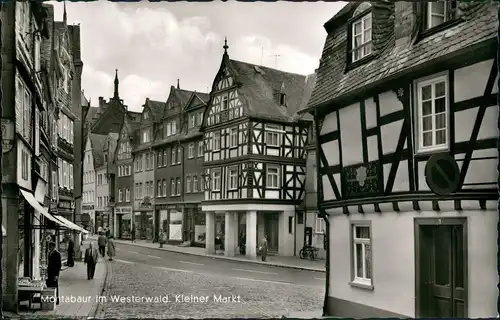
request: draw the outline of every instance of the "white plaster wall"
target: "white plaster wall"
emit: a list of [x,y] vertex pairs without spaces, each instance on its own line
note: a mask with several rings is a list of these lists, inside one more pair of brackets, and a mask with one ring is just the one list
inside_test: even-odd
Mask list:
[[379,97],[380,113],[381,118],[385,115],[387,115],[398,111],[403,110],[403,105],[399,100],[395,92],[391,90],[390,90],[383,93],[379,94],[378,99]]
[[279,236],[278,240],[279,244],[278,250],[278,254],[282,256],[294,256],[294,232],[289,233],[288,226],[289,217],[295,217],[295,211],[284,211],[280,212],[279,219]]
[[[469,291],[468,318],[493,317],[497,316],[496,303],[498,292],[496,286],[498,282],[496,254],[498,249],[496,244],[498,215],[496,211],[479,211],[445,212],[439,213],[422,211],[418,212],[371,214],[352,214],[348,216],[330,216],[330,263],[331,267],[329,296],[354,302],[412,317],[415,317],[415,275],[414,264],[415,260],[414,243],[414,218],[435,217],[467,217],[468,235],[468,279]],[[350,220],[370,220],[372,225],[373,291],[369,291],[353,287],[348,284],[351,275],[350,250]]]
[[[339,117],[341,126],[340,130],[342,153],[342,161],[343,166],[347,166],[362,163],[362,145],[360,113],[360,107],[359,103],[356,103],[339,110]],[[331,161],[328,157],[327,161]]]
[[458,102],[484,95],[485,88],[489,77],[494,60],[491,59],[459,69],[454,71],[454,90],[455,94],[454,101]]
[[[96,209],[97,207],[97,198],[99,197],[103,197],[103,203],[104,201],[104,197],[107,196],[109,197],[109,184],[106,183],[106,179],[105,174],[106,174],[106,170],[105,168],[101,168],[96,170],[96,184],[95,188],[96,188],[95,194],[96,200]],[[97,185],[97,178],[101,173],[103,177],[103,184],[101,185]]]

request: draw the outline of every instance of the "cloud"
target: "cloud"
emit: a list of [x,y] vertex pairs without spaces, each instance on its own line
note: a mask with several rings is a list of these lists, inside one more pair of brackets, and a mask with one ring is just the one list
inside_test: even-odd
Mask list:
[[[224,36],[228,34],[229,55],[233,59],[275,67],[274,55],[278,55],[276,66],[281,70],[304,74],[312,73],[317,66],[325,35],[309,27],[313,20],[321,20],[314,29],[321,30],[321,26],[327,19],[308,12],[309,18],[304,18],[307,14],[296,5],[283,3],[270,6],[250,6],[236,3],[226,4],[215,2],[210,5],[182,3],[158,3],[140,2],[134,3],[103,1],[90,2],[67,2],[68,23],[80,23],[82,59],[84,63],[82,86],[87,97],[92,99],[92,105],[96,104],[100,95],[107,99],[113,95],[113,82],[115,69],[119,69],[120,95],[131,110],[140,110],[146,98],[163,101],[168,97],[170,85],[176,85],[179,78],[181,88],[206,92],[212,85],[213,79],[220,65],[223,51]],[[55,9],[56,20],[62,20],[62,3],[52,2]],[[305,35],[311,35],[318,48],[304,47],[303,42],[312,43]],[[302,40],[292,36],[291,27],[297,28]],[[286,13],[293,13],[298,18],[291,21]],[[288,23],[288,28],[276,27]],[[316,56],[310,52],[318,52]]]

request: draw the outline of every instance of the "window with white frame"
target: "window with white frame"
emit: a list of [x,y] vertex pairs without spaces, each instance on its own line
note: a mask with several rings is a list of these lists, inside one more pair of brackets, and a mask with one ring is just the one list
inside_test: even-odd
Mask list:
[[125,194],[126,202],[130,202],[130,189],[127,188]]
[[199,189],[200,191],[204,191],[205,189],[205,181],[203,172],[201,173],[200,174],[199,185]]
[[371,12],[367,14],[352,22],[351,55],[351,62],[355,62],[365,57],[372,53],[372,14]]
[[198,157],[203,157],[204,153],[203,141],[199,141],[198,144]]
[[190,143],[189,145],[188,154],[189,159],[195,158],[194,157],[194,143]]
[[181,152],[181,147],[178,146],[177,149],[177,163],[180,164],[181,162],[182,157]]
[[371,233],[370,226],[366,225],[358,225],[354,224],[352,227],[352,248],[353,252],[352,257],[353,278],[352,281],[356,283],[368,285],[372,285],[372,267]]
[[198,192],[198,179],[197,175],[194,175],[193,178],[193,182],[192,191],[194,192]]
[[441,76],[432,79],[418,82],[416,86],[417,92],[418,133],[419,151],[425,151],[441,150],[448,147],[448,100],[447,93],[448,91],[447,76]]
[[237,147],[238,145],[238,128],[232,128],[230,132],[230,147]]
[[176,193],[176,183],[175,179],[171,179],[171,196],[174,196]]
[[449,20],[450,15],[449,12],[449,5],[447,1],[441,0],[440,1],[428,2],[427,5],[427,13],[426,11],[427,17],[427,23],[426,27],[429,29],[440,25]]
[[189,126],[191,128],[195,127],[196,125],[196,113],[195,115],[194,113],[190,115]]
[[265,127],[266,131],[266,142],[267,146],[269,146],[278,147],[281,139],[280,138],[283,131],[280,128],[280,126],[267,124]]
[[238,185],[237,176],[238,178],[238,172],[237,168],[230,168],[229,171],[229,188],[230,190],[234,190],[237,189]]
[[120,188],[118,191],[118,202],[123,202],[123,192]]
[[219,171],[214,171],[212,174],[212,191],[220,191],[221,185],[221,172]]
[[162,190],[162,182],[161,180],[157,180],[157,197],[161,197],[163,193]]
[[69,179],[68,188],[71,190],[75,189],[74,188],[73,171],[73,164],[68,164],[69,168],[69,172],[68,173]]
[[187,177],[186,178],[186,192],[189,193],[191,192],[191,177],[189,176]]
[[176,195],[180,195],[181,191],[181,180],[182,179],[178,178],[176,180]]
[[322,234],[326,233],[325,232],[325,223],[324,219],[317,214],[316,216],[315,227],[315,233]]
[[268,165],[267,168],[267,173],[266,177],[267,181],[267,187],[270,188],[279,188],[279,167],[275,165]]
[[197,122],[197,125],[201,125],[203,120],[203,112],[199,112],[197,115],[197,120],[198,118]]
[[221,146],[221,137],[220,132],[214,132],[214,142],[213,151],[219,151]]
[[176,159],[177,153],[177,152],[175,147],[172,147],[171,154],[171,165],[173,165],[177,163]]
[[164,179],[162,182],[163,186],[163,197],[166,197],[167,195],[167,180]]

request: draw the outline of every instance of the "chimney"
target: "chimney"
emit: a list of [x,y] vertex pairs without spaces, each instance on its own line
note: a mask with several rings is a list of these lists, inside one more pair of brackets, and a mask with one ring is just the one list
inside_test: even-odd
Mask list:
[[97,98],[99,99],[99,107],[102,108],[103,107],[105,102],[104,103],[104,98],[102,97]]
[[180,84],[179,83],[180,79],[177,79],[177,89],[180,89]]

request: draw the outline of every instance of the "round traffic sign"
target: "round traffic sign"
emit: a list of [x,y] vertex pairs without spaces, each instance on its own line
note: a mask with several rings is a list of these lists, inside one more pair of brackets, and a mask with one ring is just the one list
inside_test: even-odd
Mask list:
[[456,191],[460,182],[460,171],[454,157],[448,154],[437,154],[430,157],[426,164],[425,171],[425,178],[428,186],[433,192],[439,195],[447,195]]

